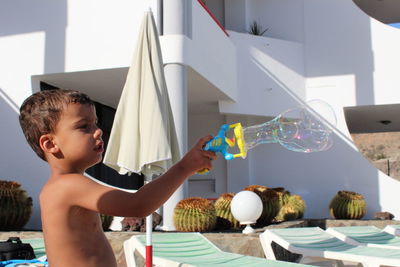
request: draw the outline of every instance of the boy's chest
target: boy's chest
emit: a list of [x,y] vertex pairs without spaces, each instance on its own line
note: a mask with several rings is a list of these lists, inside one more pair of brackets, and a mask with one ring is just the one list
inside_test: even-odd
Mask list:
[[51,232],[58,231],[61,229],[66,232],[78,234],[80,233],[86,235],[95,232],[102,232],[102,225],[100,217],[98,213],[90,210],[75,206],[71,207],[61,205],[57,205],[57,203],[52,203],[50,202],[42,206],[42,218],[43,226],[47,231]]
[[78,207],[72,207],[69,213],[68,220],[70,225],[75,229],[81,229],[82,231],[86,231],[90,232],[95,231],[102,231],[102,225],[100,217],[98,213],[93,211],[88,210]]

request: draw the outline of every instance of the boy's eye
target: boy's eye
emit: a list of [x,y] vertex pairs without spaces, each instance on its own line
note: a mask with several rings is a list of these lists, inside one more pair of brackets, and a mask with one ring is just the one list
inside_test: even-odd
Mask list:
[[87,129],[88,125],[86,124],[82,124],[84,125],[81,125],[77,128],[82,129]]

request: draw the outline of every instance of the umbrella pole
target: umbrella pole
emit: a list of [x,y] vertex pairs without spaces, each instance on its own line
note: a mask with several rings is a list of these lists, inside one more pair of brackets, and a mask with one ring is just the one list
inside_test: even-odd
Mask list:
[[152,228],[153,218],[152,214],[146,217],[146,267],[152,267]]
[[[153,258],[152,243],[152,232],[153,222],[153,218],[152,214],[151,214],[146,217],[146,260],[145,258],[146,263],[146,267],[151,267],[153,266],[152,262]],[[150,176],[145,175],[146,184],[150,182],[152,177]]]

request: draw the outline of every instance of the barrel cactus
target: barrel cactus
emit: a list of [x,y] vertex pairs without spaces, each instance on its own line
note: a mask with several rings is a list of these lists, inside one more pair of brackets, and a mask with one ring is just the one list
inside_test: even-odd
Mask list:
[[178,202],[174,210],[174,214],[173,218],[175,227],[177,231],[188,232],[202,232],[209,231],[213,230],[216,224],[217,218],[215,208],[212,202],[204,198],[196,197],[192,197],[190,198],[184,199]]
[[102,223],[102,227],[104,231],[110,230],[109,229],[112,223],[114,217],[110,215],[102,214],[100,214],[101,221]]
[[361,219],[366,213],[366,203],[364,197],[360,194],[354,192],[348,191],[338,191],[338,192],[331,201],[329,207],[330,212],[331,216],[337,219]]
[[274,190],[265,186],[257,185],[251,185],[244,188],[244,190],[246,190],[251,191],[255,193],[261,198],[263,205],[263,209],[262,213],[260,217],[257,221],[257,224],[263,226],[271,223],[272,221],[278,213],[280,209],[281,206],[279,197],[278,192]]
[[32,198],[28,196],[27,192],[21,188],[21,186],[19,183],[10,181],[0,181],[0,231],[22,230],[25,225],[29,220],[32,213]]
[[273,191],[275,191],[278,197],[279,201],[279,209],[285,204],[287,203],[288,199],[290,196],[291,195],[289,191],[282,187],[278,187],[276,188],[272,188]]
[[231,212],[230,205],[231,207],[231,202],[234,196],[234,193],[225,193],[221,195],[220,195],[218,199],[215,201],[214,205],[216,212],[217,220],[217,224],[218,228],[224,228],[223,226],[227,225],[226,229],[227,228],[232,228],[236,229],[240,228],[240,224],[233,216]]
[[283,204],[278,214],[275,218],[275,221],[279,222],[299,219],[303,217],[306,206],[304,200],[298,195],[292,195],[288,194],[290,195],[285,196],[283,202]]

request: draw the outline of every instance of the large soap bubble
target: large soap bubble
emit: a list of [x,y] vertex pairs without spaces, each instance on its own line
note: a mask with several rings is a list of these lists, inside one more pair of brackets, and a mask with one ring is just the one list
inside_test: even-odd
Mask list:
[[278,143],[292,151],[309,153],[327,150],[332,146],[332,131],[331,127],[336,125],[336,117],[334,112],[330,106],[325,102],[321,100],[312,100],[299,107],[287,110],[268,122],[248,127],[243,127],[243,131],[244,145],[246,152],[260,144],[271,143]]
[[[328,149],[332,146],[332,129],[336,124],[336,117],[332,108],[326,102],[319,100],[312,100],[299,107],[287,110],[271,120],[261,124],[247,127],[243,127],[240,123],[222,125],[217,135],[204,146],[204,150],[216,152],[220,152],[226,160],[230,160],[239,157],[245,158],[249,150],[261,144],[272,143],[278,143],[287,149],[293,151],[306,153],[324,151]],[[228,152],[229,148],[236,145],[240,153],[233,154]],[[234,138],[227,138],[226,134],[230,129],[234,130]],[[207,169],[199,171],[200,174],[208,173]]]

